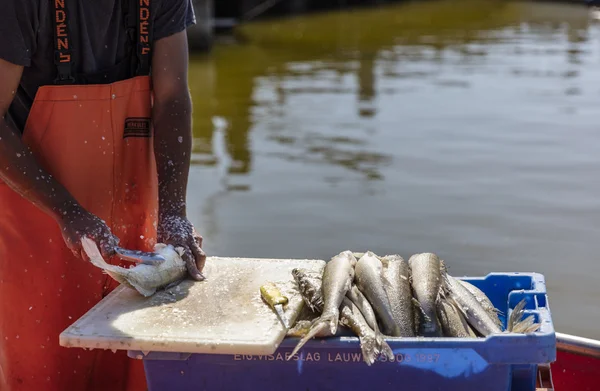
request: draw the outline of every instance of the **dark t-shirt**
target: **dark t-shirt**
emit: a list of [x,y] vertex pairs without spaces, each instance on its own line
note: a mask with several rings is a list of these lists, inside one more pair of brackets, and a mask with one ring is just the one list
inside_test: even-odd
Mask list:
[[[56,73],[56,67],[54,63],[54,45],[52,20],[53,12],[53,0],[2,0],[0,11],[0,58],[12,63],[24,66],[23,75],[7,117],[22,132],[37,90],[40,86],[53,84]],[[128,55],[126,51],[127,36],[123,19],[122,1],[137,1],[135,0],[66,0],[66,8],[69,13],[68,23],[75,66],[74,72],[86,74],[91,74],[114,66],[122,61],[124,67],[129,67],[129,61],[124,61]],[[153,18],[153,37],[155,41],[182,31],[196,22],[191,0],[151,0],[151,14]],[[117,81],[106,79],[107,83]]]

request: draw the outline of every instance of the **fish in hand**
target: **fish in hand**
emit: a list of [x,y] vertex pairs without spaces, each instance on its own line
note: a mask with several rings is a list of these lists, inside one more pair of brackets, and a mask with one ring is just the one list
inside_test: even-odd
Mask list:
[[136,290],[141,294],[146,297],[152,296],[158,289],[169,288],[175,286],[185,279],[188,274],[186,264],[181,255],[182,250],[173,246],[160,243],[155,245],[155,253],[166,259],[157,265],[139,264],[131,268],[126,268],[109,264],[104,260],[95,242],[85,236],[81,241],[83,249],[92,264],[104,270],[104,272],[120,283],[131,288]]

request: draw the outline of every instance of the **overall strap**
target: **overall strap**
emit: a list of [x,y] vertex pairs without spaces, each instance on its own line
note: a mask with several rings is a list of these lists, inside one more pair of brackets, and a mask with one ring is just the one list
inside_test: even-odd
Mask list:
[[128,40],[128,48],[127,52],[131,54],[131,65],[130,74],[134,76],[150,75],[153,35],[153,16],[151,12],[151,0],[122,0],[122,4],[124,16],[124,22],[127,30]]
[[137,27],[138,25],[137,34],[138,40],[136,54],[138,58],[138,66],[136,70],[136,76],[145,75],[149,75],[151,66],[151,50],[153,39],[153,18],[151,14],[151,0],[137,0]]
[[57,68],[57,76],[54,82],[56,84],[71,84],[75,83],[75,79],[72,74],[73,70],[73,63],[71,45],[72,45],[68,22],[69,13],[65,5],[65,0],[50,0],[53,4],[52,10],[54,10],[52,19],[53,23],[54,49],[54,62]]

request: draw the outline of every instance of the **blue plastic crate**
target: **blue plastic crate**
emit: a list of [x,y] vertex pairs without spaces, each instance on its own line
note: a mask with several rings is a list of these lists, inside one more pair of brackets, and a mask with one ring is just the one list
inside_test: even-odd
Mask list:
[[[555,331],[552,322],[543,275],[535,273],[492,273],[482,278],[461,278],[480,288],[503,314],[500,319],[506,324],[506,314],[524,297],[527,302],[527,314],[533,314],[541,325],[540,331],[530,335],[516,334],[498,335],[474,339],[438,338],[391,338],[387,340],[395,355],[393,362],[383,358],[369,367],[362,360],[358,338],[353,336],[311,340],[290,361],[286,360],[298,341],[294,338],[285,339],[273,356],[182,354],[151,352],[143,358],[149,390],[287,390],[436,390],[535,391],[538,364],[548,364],[555,361],[556,353]],[[130,352],[130,357],[139,357],[140,352]]]

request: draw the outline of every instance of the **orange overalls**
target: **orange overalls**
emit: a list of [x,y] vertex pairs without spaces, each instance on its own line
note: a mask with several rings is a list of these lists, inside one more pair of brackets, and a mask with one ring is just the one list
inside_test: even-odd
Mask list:
[[[158,196],[151,121],[152,95],[149,73],[151,32],[149,0],[132,1],[127,13],[135,17],[125,19],[128,23],[132,49],[130,78],[110,84],[99,84],[92,75],[72,75],[70,45],[68,31],[68,16],[63,0],[53,0],[55,7],[55,34],[56,63],[58,71],[57,85],[39,87],[24,130],[23,140],[32,150],[39,163],[73,195],[83,207],[102,218],[121,241],[120,245],[126,248],[151,251],[155,242]],[[59,347],[59,334],[85,313],[118,284],[88,262],[75,258],[65,244],[59,228],[54,220],[0,181],[0,391],[146,390],[146,383],[141,361],[128,359],[125,351],[86,350]]]

